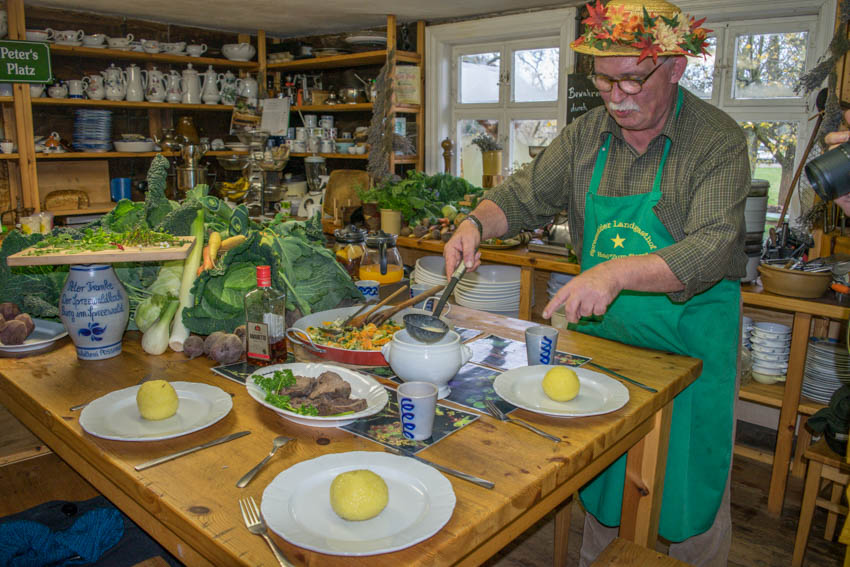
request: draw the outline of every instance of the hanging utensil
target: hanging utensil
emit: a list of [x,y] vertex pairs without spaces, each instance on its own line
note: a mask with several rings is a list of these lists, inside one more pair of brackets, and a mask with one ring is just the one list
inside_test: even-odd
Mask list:
[[421,314],[408,314],[403,317],[405,327],[410,335],[415,339],[428,344],[439,341],[445,336],[449,329],[448,325],[443,321],[439,317],[456,285],[466,272],[466,265],[461,261],[455,270],[438,303],[431,315]]

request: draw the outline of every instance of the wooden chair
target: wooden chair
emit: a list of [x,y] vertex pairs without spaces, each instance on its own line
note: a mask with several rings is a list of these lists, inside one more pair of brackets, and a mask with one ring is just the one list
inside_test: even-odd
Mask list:
[[[821,440],[806,449],[803,455],[804,459],[808,459],[808,466],[792,560],[792,567],[798,567],[802,565],[813,515],[816,507],[824,508],[829,511],[824,535],[825,539],[832,540],[837,524],[838,514],[848,515],[848,507],[841,504],[841,497],[850,479],[850,466],[821,439]],[[818,497],[821,490],[831,486],[829,499]]]
[[650,567],[685,567],[691,565],[641,546],[622,538],[618,537],[610,544],[590,567],[629,567],[633,566]]

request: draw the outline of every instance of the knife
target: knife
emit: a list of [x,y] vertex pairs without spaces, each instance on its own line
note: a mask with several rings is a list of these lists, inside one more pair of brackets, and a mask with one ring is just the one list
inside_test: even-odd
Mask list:
[[135,466],[135,470],[140,471],[175,459],[195,452],[200,450],[230,441],[244,436],[251,433],[247,430],[231,434],[221,438],[181,451],[152,460]]
[[593,362],[588,361],[587,364],[594,367],[598,368],[598,369],[611,374],[636,386],[651,392],[657,393],[657,390],[649,386],[643,384],[598,364]]
[[493,482],[447,467],[438,464],[427,460],[407,451],[398,448],[386,446],[386,449],[391,453],[401,456],[409,457],[414,459],[447,474],[452,475],[487,489],[491,489],[495,486]]

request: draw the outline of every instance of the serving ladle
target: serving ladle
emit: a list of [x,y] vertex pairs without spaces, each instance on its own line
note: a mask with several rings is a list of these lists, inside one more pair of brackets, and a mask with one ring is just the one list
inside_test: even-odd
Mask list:
[[442,339],[449,330],[449,326],[439,317],[456,285],[466,272],[466,265],[461,261],[453,273],[451,279],[443,292],[436,306],[431,315],[425,314],[408,314],[403,317],[404,324],[410,336],[419,341],[428,344],[434,343]]

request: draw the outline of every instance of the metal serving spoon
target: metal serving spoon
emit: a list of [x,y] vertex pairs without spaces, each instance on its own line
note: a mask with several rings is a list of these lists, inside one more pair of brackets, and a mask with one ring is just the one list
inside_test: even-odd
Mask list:
[[453,273],[450,281],[444,290],[437,305],[431,315],[423,314],[408,314],[403,317],[405,327],[410,335],[417,340],[429,344],[436,342],[443,338],[449,330],[448,325],[439,317],[456,285],[466,272],[466,265],[461,261]]

